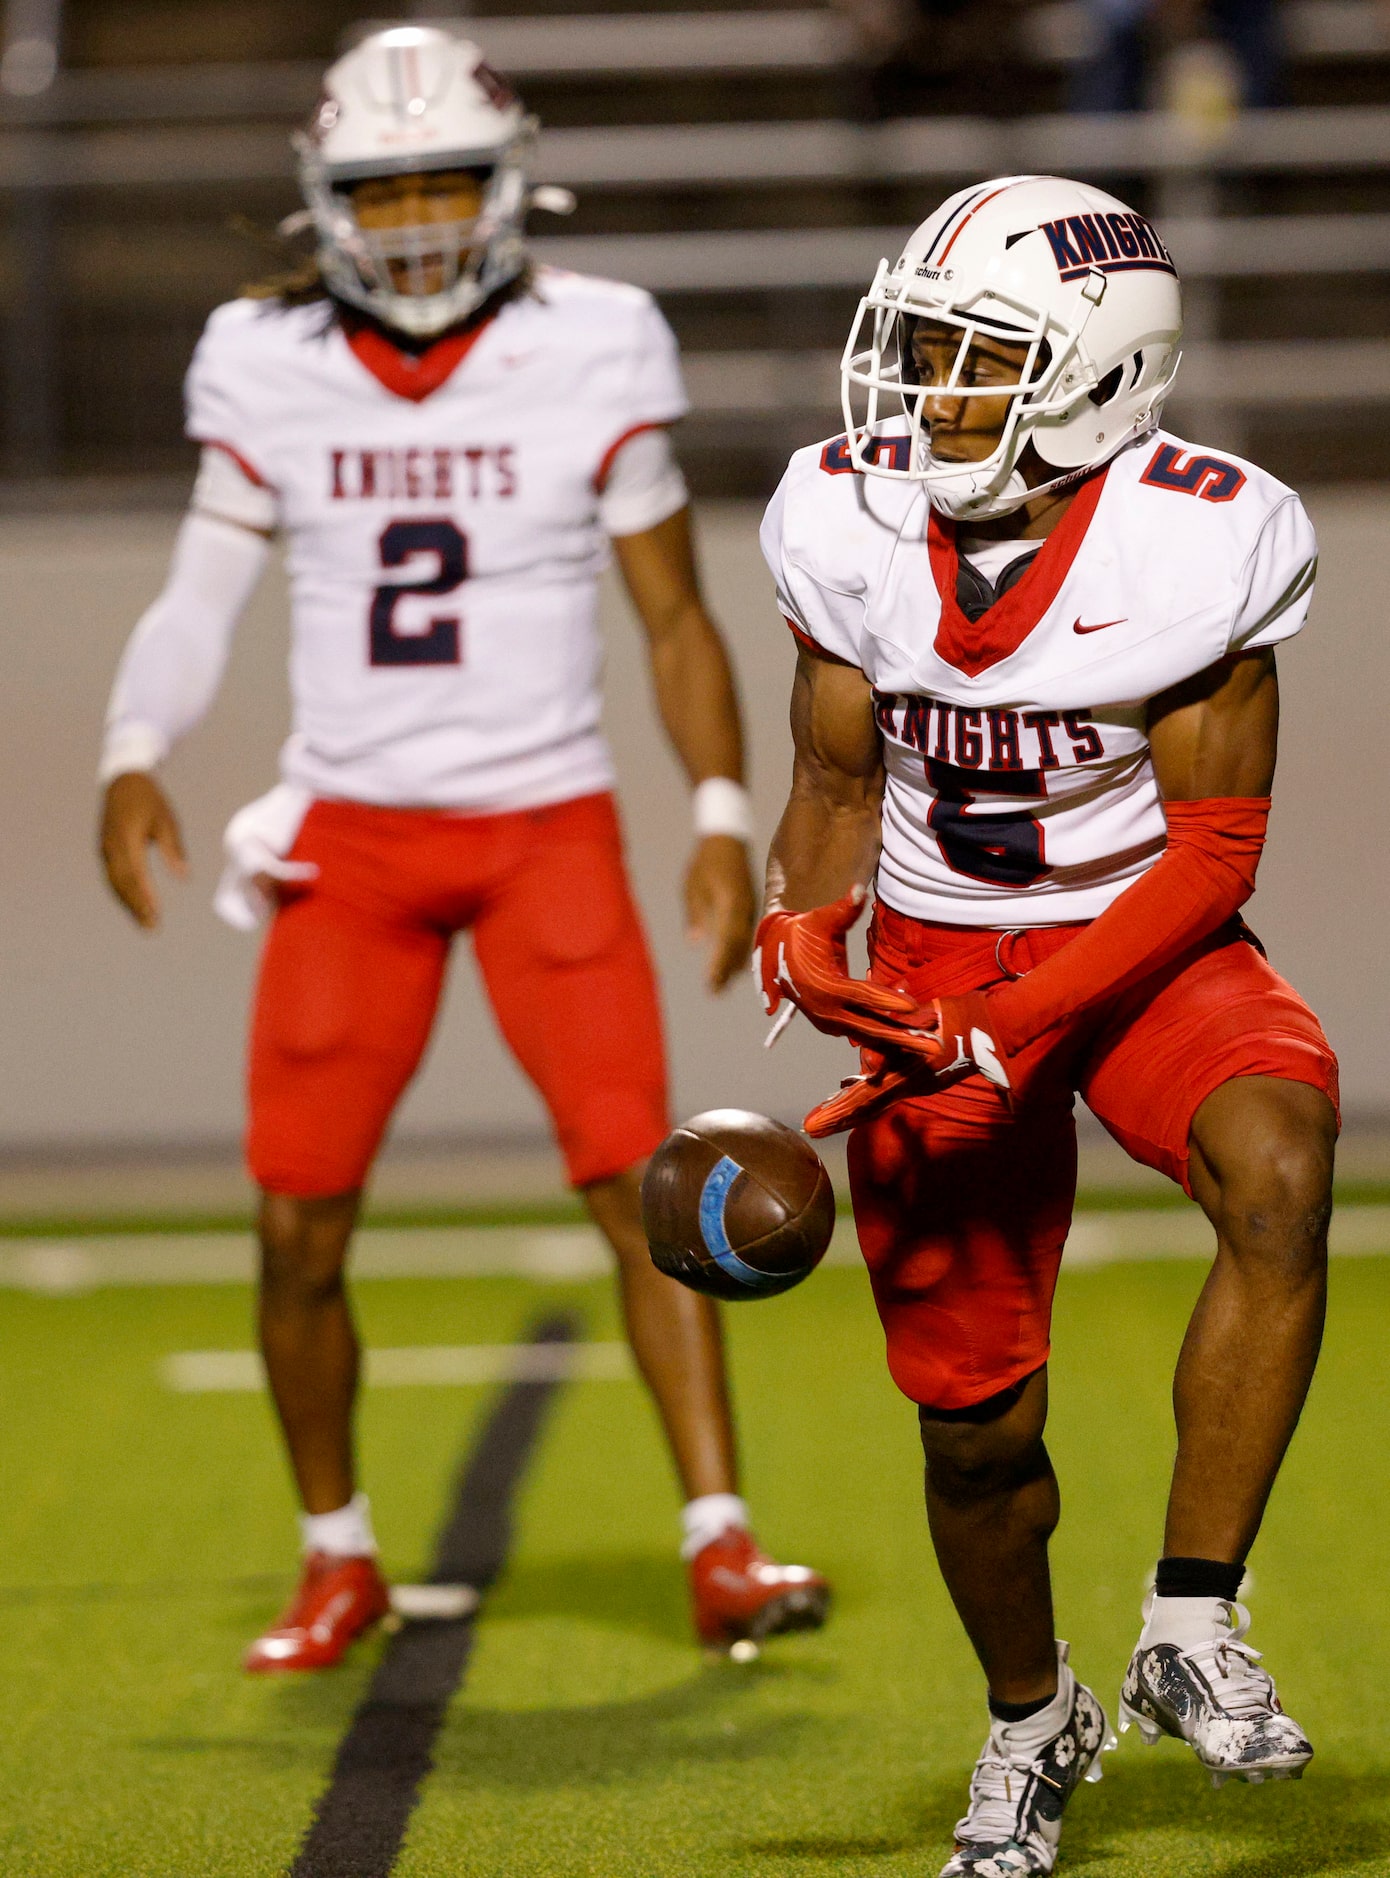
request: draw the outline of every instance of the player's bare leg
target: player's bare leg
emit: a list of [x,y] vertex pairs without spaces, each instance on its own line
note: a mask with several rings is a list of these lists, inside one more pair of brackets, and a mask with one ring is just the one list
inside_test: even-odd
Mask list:
[[1144,1630],[1125,1677],[1123,1723],[1137,1722],[1150,1743],[1166,1732],[1189,1742],[1218,1785],[1231,1775],[1253,1781],[1300,1775],[1313,1749],[1280,1705],[1271,1680],[1243,1639],[1250,1619],[1235,1599],[1242,1569],[1311,1382],[1322,1337],[1336,1123],[1330,1100],[1311,1086],[1278,1078],[1250,1077],[1224,1083],[1203,1104],[1192,1125],[1192,1189],[1217,1231],[1217,1254],[1185,1337],[1173,1387],[1178,1447],[1156,1592],[1146,1605]]
[[808,1568],[776,1565],[758,1550],[742,1521],[735,1439],[717,1305],[660,1273],[652,1264],[640,1216],[640,1166],[583,1188],[586,1206],[615,1253],[625,1326],[638,1366],[658,1409],[686,1500],[687,1557],[698,1633],[708,1646],[756,1653],[756,1640],[778,1631],[819,1625],[828,1610],[830,1588]]
[[924,1409],[921,1417],[929,1524],[944,1580],[987,1676],[991,1726],[972,1778],[967,1813],[955,1824],[955,1847],[941,1878],[1049,1872],[1055,1859],[1063,1808],[1082,1779],[1097,1780],[1109,1730],[1103,1708],[1068,1665],[1068,1646],[1055,1640],[1047,1545],[1059,1517],[1059,1490],[1043,1440],[1047,1406],[1046,1370],[1029,1377],[1017,1396],[981,1406],[1002,1411],[983,1421],[947,1420]]
[[583,1188],[583,1198],[593,1219],[615,1252],[626,1331],[638,1366],[657,1406],[686,1498],[738,1492],[737,1458],[725,1370],[721,1325],[715,1301],[689,1291],[658,1271],[651,1262],[640,1214],[640,1168]]
[[[358,1192],[310,1200],[269,1192],[262,1194],[260,1214],[261,1266],[258,1325],[267,1375],[305,1514],[307,1556],[300,1585],[289,1607],[247,1655],[246,1666],[256,1671],[329,1667],[387,1608],[387,1591],[376,1564],[365,1506],[354,1497],[352,1418],[359,1368],[359,1347],[343,1280],[343,1268],[360,1198]],[[327,1546],[307,1537],[313,1534],[333,1539]]]
[[327,1198],[308,1199],[264,1192],[260,1207],[261,1275],[257,1323],[268,1379],[304,1510],[311,1515],[331,1512],[350,1501],[355,1488],[352,1445],[352,1416],[359,1371],[359,1345],[342,1274],[361,1195],[355,1192]]
[[1251,1545],[1312,1378],[1323,1331],[1336,1121],[1328,1098],[1310,1086],[1277,1078],[1253,1077],[1227,1082],[1205,1101],[1193,1122],[1191,1174],[1193,1192],[1217,1230],[1217,1255],[1188,1329],[1174,1380],[1174,1398],[1179,1444],[1165,1531],[1166,1553],[1242,1562]]
[[984,1422],[938,1419],[927,1410],[921,1421],[926,1463],[926,1500],[931,1535],[945,1583],[985,1673],[991,1698],[1010,1704],[1026,1704],[1053,1696],[1058,1687],[1058,1670],[1047,1546],[1061,1510],[1057,1483],[1043,1439],[1047,1408],[1046,1370],[1031,1376],[1018,1399],[995,1419]]

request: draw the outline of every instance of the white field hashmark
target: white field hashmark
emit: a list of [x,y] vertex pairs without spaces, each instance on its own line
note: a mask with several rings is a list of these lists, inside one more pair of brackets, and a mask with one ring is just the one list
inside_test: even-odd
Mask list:
[[[628,1381],[636,1376],[626,1343],[614,1341],[573,1344],[553,1343],[456,1346],[411,1346],[371,1349],[365,1353],[365,1383],[374,1387],[461,1386],[517,1381]],[[161,1379],[167,1388],[180,1393],[256,1392],[266,1386],[260,1354],[253,1350],[184,1351],[167,1356],[160,1365]]]
[[[19,1289],[52,1296],[77,1295],[109,1287],[187,1284],[253,1284],[258,1264],[251,1231],[90,1235],[65,1239],[41,1237],[0,1240],[0,1289]],[[520,1276],[548,1283],[584,1283],[611,1273],[612,1257],[596,1229],[586,1226],[561,1227],[365,1228],[357,1233],[350,1267],[354,1279],[440,1277]]]
[[[250,1231],[0,1239],[0,1291],[17,1290],[55,1298],[76,1297],[111,1287],[188,1285],[251,1285],[255,1282],[256,1249]],[[351,1269],[354,1280],[502,1276],[526,1278],[548,1285],[590,1282],[612,1271],[611,1256],[593,1227],[367,1228],[358,1233]],[[1067,1269],[1167,1258],[1211,1258],[1215,1246],[1211,1228],[1196,1208],[1078,1211],[1069,1233],[1064,1262]],[[1348,1204],[1336,1207],[1329,1233],[1333,1256],[1365,1257],[1390,1255],[1390,1204]],[[861,1261],[849,1207],[843,1206],[825,1265],[859,1267]]]

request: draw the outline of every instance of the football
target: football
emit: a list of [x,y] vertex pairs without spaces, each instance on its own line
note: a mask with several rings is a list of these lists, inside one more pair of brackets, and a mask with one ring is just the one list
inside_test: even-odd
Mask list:
[[772,1119],[735,1108],[703,1112],[673,1131],[652,1156],[642,1183],[643,1220],[653,1262],[662,1271],[692,1289],[730,1301],[772,1296],[800,1284],[823,1258],[836,1223],[832,1182],[817,1153],[801,1135]]

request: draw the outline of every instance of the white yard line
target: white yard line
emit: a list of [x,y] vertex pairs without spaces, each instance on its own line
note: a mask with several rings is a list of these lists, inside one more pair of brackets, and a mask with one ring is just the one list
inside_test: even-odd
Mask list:
[[[365,1355],[365,1383],[374,1387],[461,1386],[517,1381],[627,1381],[636,1378],[627,1345],[615,1341],[578,1344],[507,1344],[460,1346],[414,1346],[368,1349]],[[233,1393],[261,1391],[265,1383],[260,1354],[248,1349],[173,1353],[162,1361],[159,1374],[166,1387],[178,1393]]]
[[[0,1241],[0,1287],[63,1295],[109,1286],[184,1284],[246,1284],[255,1277],[256,1255],[253,1237],[244,1231]],[[590,1227],[504,1228],[366,1228],[358,1234],[350,1268],[356,1278],[503,1276],[524,1276],[551,1282],[585,1282],[611,1270],[611,1258],[597,1232]]]
[[[249,1232],[0,1240],[0,1287],[56,1296],[77,1295],[104,1287],[251,1283],[255,1270],[255,1246]],[[503,1228],[368,1228],[359,1233],[351,1270],[355,1279],[441,1277],[522,1276],[549,1283],[582,1283],[610,1272],[611,1258],[598,1233],[589,1227]],[[1211,1228],[1194,1208],[1167,1210],[1120,1210],[1078,1213],[1067,1242],[1065,1267],[1078,1270],[1120,1262],[1210,1256]],[[1390,1205],[1347,1205],[1334,1214],[1330,1249],[1337,1256],[1390,1255]],[[859,1261],[852,1224],[845,1208],[826,1261],[828,1265],[855,1266]]]

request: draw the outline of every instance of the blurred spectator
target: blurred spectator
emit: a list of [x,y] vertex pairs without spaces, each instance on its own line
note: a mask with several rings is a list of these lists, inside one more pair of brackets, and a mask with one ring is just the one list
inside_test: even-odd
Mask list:
[[1022,57],[1018,32],[1016,0],[834,0],[837,10],[851,22],[868,76],[863,108],[869,117],[883,119],[942,111],[955,115],[1013,116],[1027,108],[1033,76]]
[[1076,70],[1069,99],[1072,110],[1091,113],[1137,111],[1160,103],[1183,110],[1183,100],[1172,93],[1220,86],[1227,71],[1234,104],[1253,109],[1281,103],[1283,55],[1276,0],[1169,0],[1083,0],[1089,19],[1091,49]]

